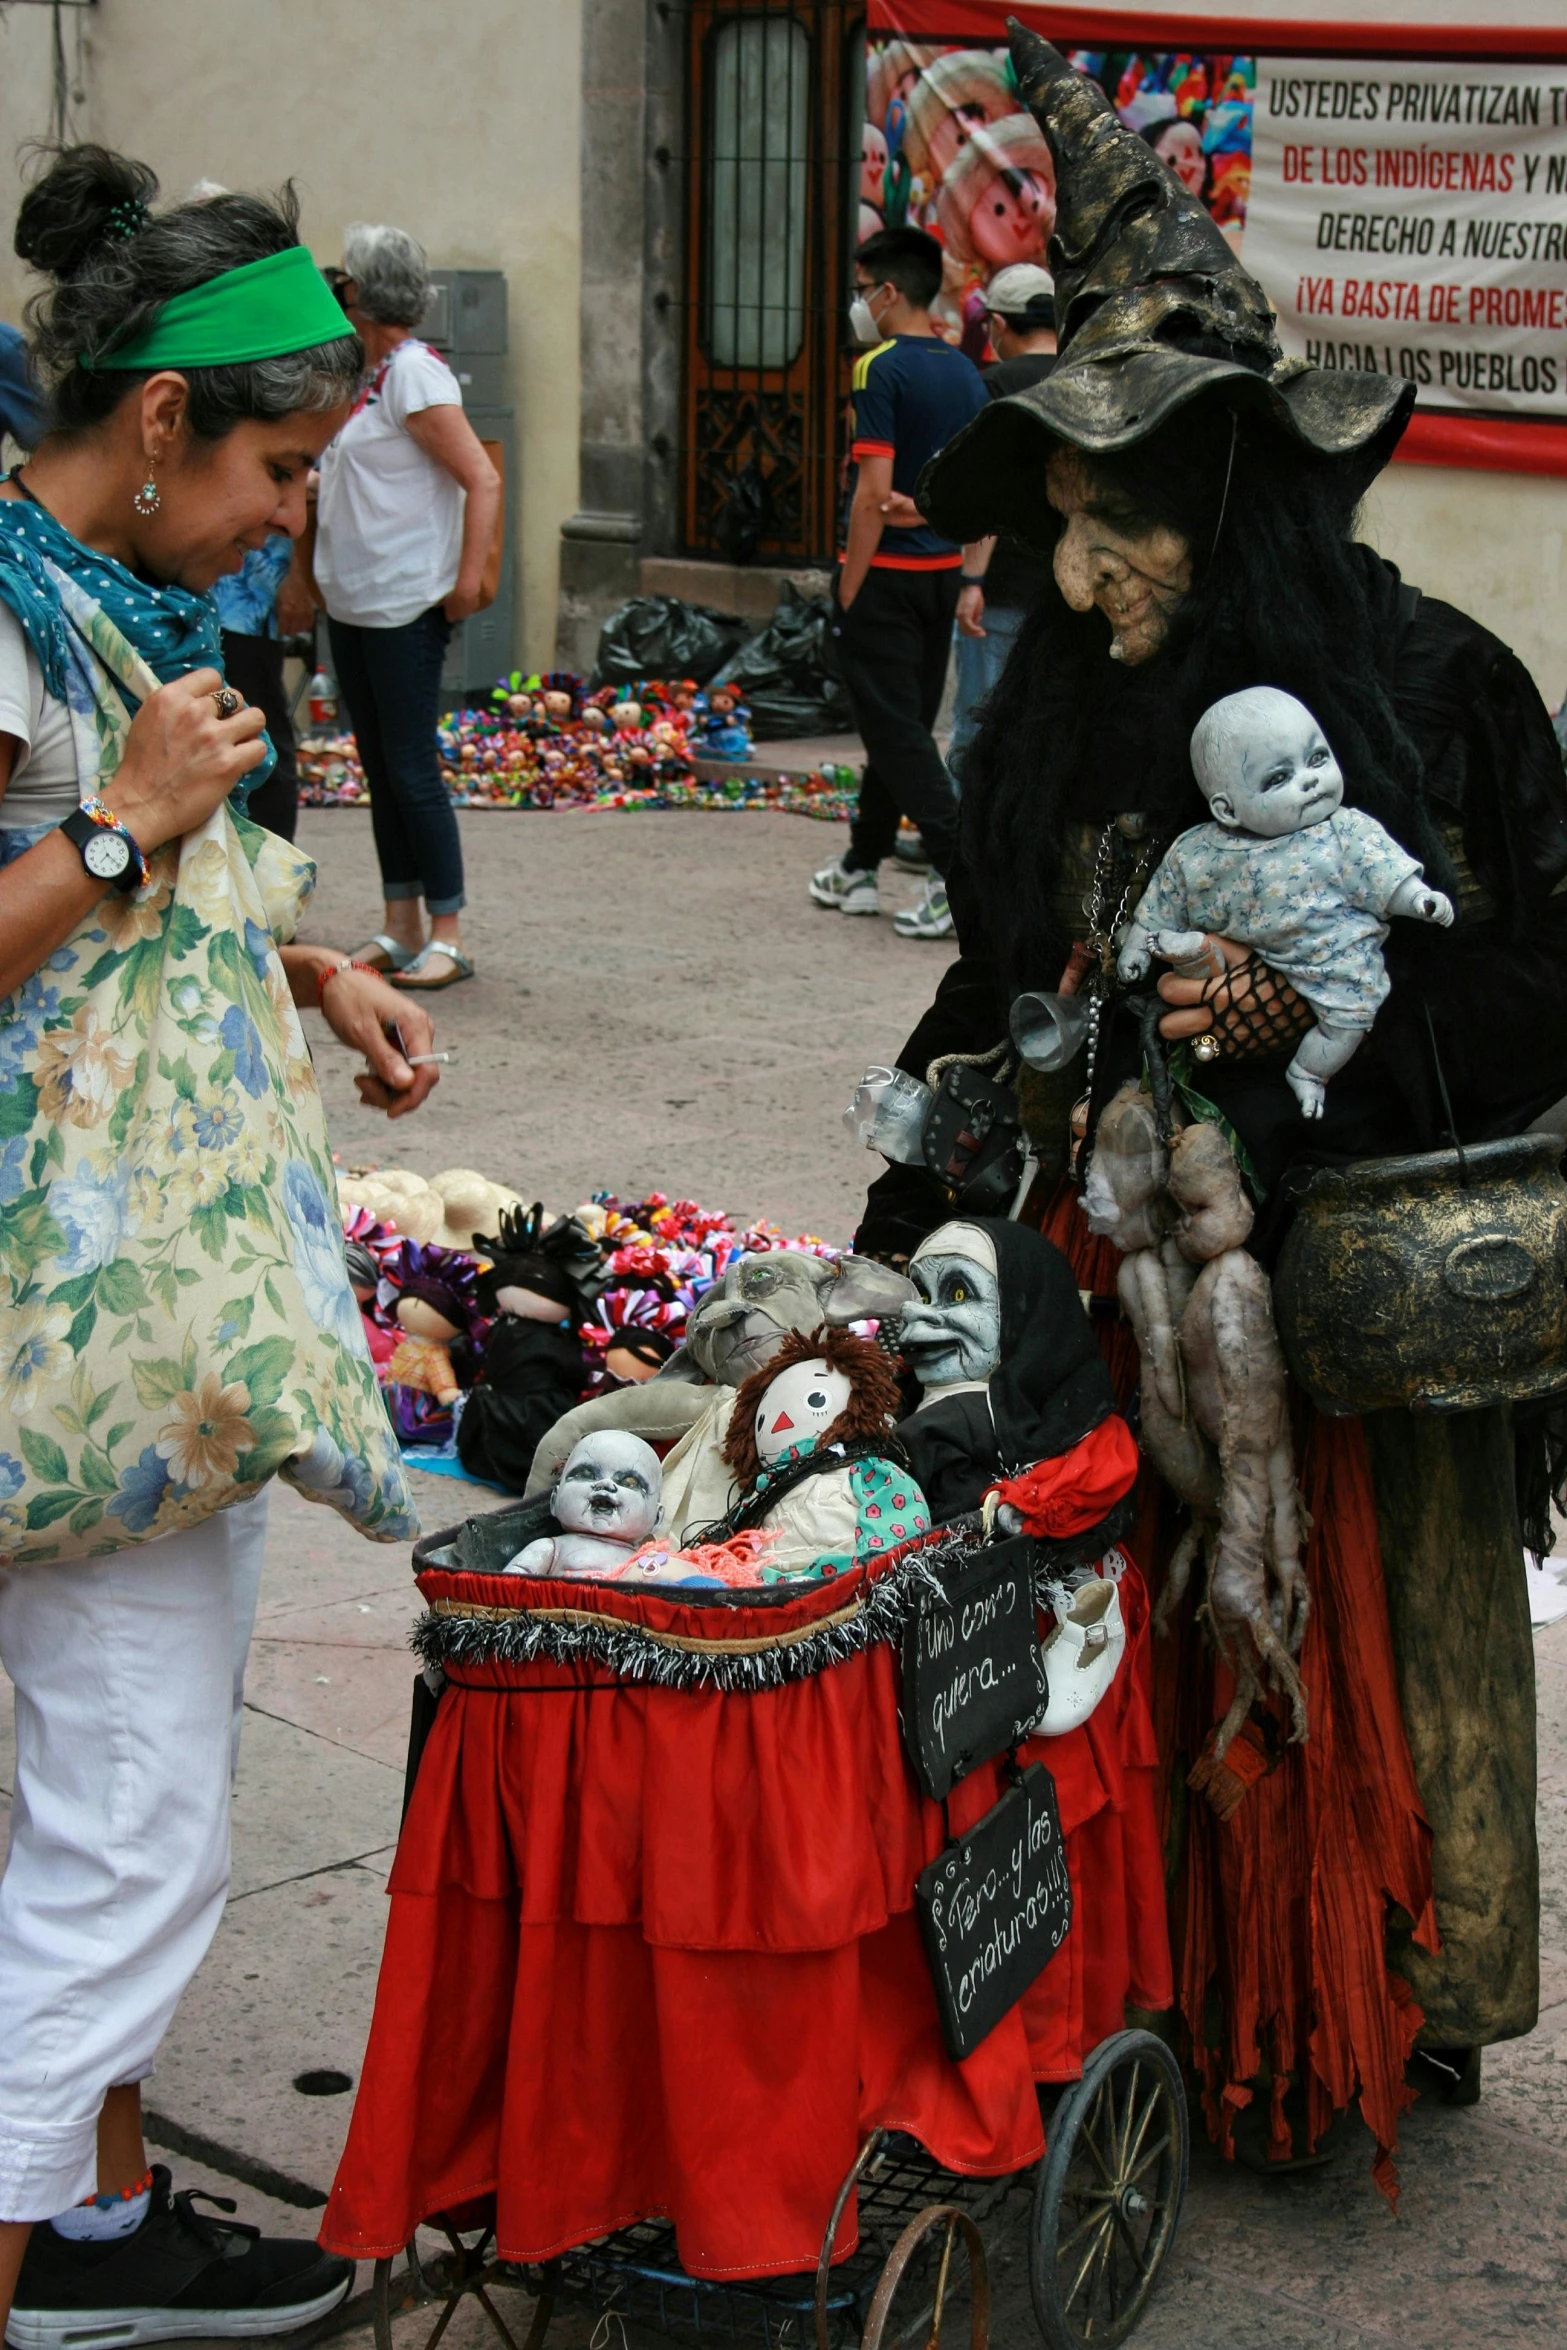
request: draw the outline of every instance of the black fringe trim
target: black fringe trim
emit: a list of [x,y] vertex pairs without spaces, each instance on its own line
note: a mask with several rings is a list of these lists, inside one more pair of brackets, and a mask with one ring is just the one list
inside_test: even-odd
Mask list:
[[[795,1640],[743,1654],[705,1652],[676,1647],[624,1619],[601,1614],[590,1621],[562,1621],[520,1608],[503,1618],[426,1613],[413,1627],[409,1643],[424,1665],[460,1669],[465,1665],[550,1663],[567,1667],[589,1662],[608,1669],[629,1684],[747,1694],[783,1687],[847,1661],[877,1643],[899,1641],[906,1621],[924,1599],[944,1595],[943,1571],[971,1555],[975,1545],[953,1538],[915,1550],[858,1588],[856,1613],[846,1622],[821,1624]],[[720,1634],[725,1616],[715,1614],[714,1635]]]

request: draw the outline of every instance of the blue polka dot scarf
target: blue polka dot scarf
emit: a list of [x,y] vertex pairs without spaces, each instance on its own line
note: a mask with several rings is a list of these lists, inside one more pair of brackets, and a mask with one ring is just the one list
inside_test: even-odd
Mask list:
[[[82,656],[82,636],[67,611],[51,572],[62,574],[109,618],[164,684],[199,666],[223,667],[219,621],[212,597],[175,586],[151,586],[115,560],[80,543],[51,513],[26,496],[0,500],[0,599],[15,615],[39,661],[47,694],[68,706],[72,699],[72,672]],[[275,755],[269,740],[264,763],[249,772],[230,796],[230,804],[242,811],[251,791],[273,770]],[[140,704],[126,681],[115,673],[115,684],[132,714]]]

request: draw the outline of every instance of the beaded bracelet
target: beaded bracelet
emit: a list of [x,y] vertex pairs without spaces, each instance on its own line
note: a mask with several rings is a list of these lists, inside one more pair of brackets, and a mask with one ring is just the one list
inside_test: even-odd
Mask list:
[[374,966],[357,959],[348,958],[321,973],[318,977],[317,997],[318,1008],[324,1011],[324,997],[325,989],[331,978],[350,970],[365,972],[378,978],[383,975]]

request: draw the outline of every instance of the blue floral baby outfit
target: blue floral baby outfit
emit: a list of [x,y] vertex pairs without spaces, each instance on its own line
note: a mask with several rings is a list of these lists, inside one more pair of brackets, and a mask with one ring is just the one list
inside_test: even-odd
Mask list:
[[1369,1029],[1390,988],[1380,948],[1388,935],[1385,909],[1401,884],[1424,870],[1373,817],[1342,807],[1328,819],[1272,840],[1234,831],[1211,821],[1191,828],[1176,840],[1155,872],[1135,918],[1148,931],[1197,929],[1240,942],[1262,954],[1271,968],[1290,983],[1320,1017],[1341,1028]]

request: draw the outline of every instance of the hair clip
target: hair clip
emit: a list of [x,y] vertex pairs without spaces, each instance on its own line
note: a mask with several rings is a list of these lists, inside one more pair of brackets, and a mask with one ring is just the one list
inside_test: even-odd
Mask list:
[[146,225],[149,215],[147,206],[138,199],[119,199],[110,209],[107,221],[108,232],[122,239],[131,239]]

